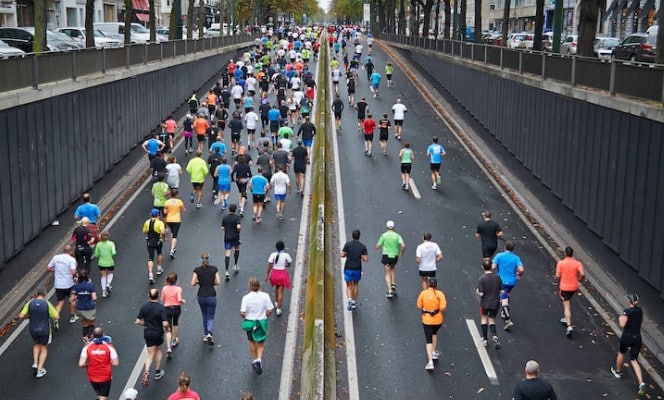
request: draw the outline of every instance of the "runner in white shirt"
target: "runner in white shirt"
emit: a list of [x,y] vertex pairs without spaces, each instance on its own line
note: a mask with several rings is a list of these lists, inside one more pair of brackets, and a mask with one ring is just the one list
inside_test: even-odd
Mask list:
[[403,123],[407,110],[406,105],[402,104],[401,99],[397,99],[395,104],[392,107],[392,111],[394,120],[395,130],[395,136],[398,140],[402,140],[402,131]]
[[338,67],[336,67],[332,70],[331,75],[335,94],[338,94],[339,90],[339,82],[341,78],[341,73]]
[[243,90],[242,87],[238,83],[231,88],[231,96],[235,104],[236,108],[239,108],[242,98],[243,94]]
[[437,267],[437,263],[443,259],[443,254],[437,243],[431,241],[432,234],[428,232],[423,232],[423,241],[416,249],[416,261],[418,264],[418,271],[422,281],[423,290],[428,289],[428,278],[435,278]]
[[270,181],[270,185],[274,188],[274,197],[276,201],[276,205],[277,217],[279,220],[283,220],[283,211],[285,204],[286,196],[291,190],[290,178],[283,170],[283,166],[278,166],[277,172],[273,175]]
[[249,347],[252,358],[252,366],[257,375],[262,374],[262,356],[264,352],[264,342],[267,336],[267,319],[271,314],[274,308],[270,297],[267,293],[260,291],[260,283],[258,279],[254,278],[249,278],[249,293],[243,296],[241,303],[240,314],[245,320],[242,326],[247,333],[247,337],[249,341]]
[[260,120],[259,116],[254,112],[253,106],[248,113],[244,116],[244,121],[248,136],[247,140],[248,140],[247,150],[251,149],[251,145],[253,142],[255,133],[257,125]]
[[256,78],[252,75],[251,75],[246,79],[245,83],[245,87],[247,92],[249,96],[253,97],[255,95],[256,91],[257,82]]
[[293,261],[290,255],[284,251],[285,245],[283,241],[280,240],[275,243],[276,251],[269,255],[266,275],[266,279],[269,279],[270,283],[275,289],[275,299],[276,315],[278,316],[282,315],[281,307],[282,305],[283,289],[292,287],[287,269],[291,265]]

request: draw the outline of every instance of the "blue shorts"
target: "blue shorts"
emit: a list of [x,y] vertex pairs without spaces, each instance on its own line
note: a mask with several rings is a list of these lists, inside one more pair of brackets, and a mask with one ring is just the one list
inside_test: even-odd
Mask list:
[[274,197],[276,201],[285,201],[286,199],[286,194],[275,194]]
[[344,279],[346,282],[353,281],[360,281],[361,279],[361,270],[359,269],[344,269]]
[[310,147],[312,146],[313,138],[311,139],[303,139],[303,143],[305,147]]
[[372,88],[377,89],[379,88],[379,83],[373,83],[371,84]]
[[223,180],[225,181],[218,181],[218,190],[224,192],[230,192],[231,186],[231,182],[227,180]]
[[234,248],[239,248],[240,245],[240,241],[232,241],[228,242],[226,241],[225,240],[224,245],[225,250],[230,250]]
[[510,291],[517,285],[507,285],[505,284],[503,285],[504,289],[503,293],[500,294],[500,299],[503,300],[508,298]]

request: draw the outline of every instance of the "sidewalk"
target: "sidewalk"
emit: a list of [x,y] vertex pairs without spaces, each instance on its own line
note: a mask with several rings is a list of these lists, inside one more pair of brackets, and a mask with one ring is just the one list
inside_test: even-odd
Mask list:
[[[655,289],[642,279],[610,249],[602,243],[601,238],[591,231],[538,180],[515,159],[487,130],[471,117],[438,85],[434,83],[433,87],[420,88],[431,101],[435,102],[439,113],[476,159],[494,180],[504,196],[511,198],[521,217],[532,229],[542,243],[549,243],[550,247],[546,249],[555,261],[561,257],[563,247],[570,246],[574,248],[576,257],[583,263],[586,270],[587,282],[581,291],[589,300],[607,323],[606,335],[621,333],[617,324],[618,317],[627,306],[624,294],[638,292],[644,312],[642,331],[644,347],[641,360],[660,386],[664,386],[663,374],[664,354],[664,309],[661,298]],[[398,47],[386,48],[385,43],[380,43],[383,49],[396,60],[403,64],[403,56]],[[418,68],[421,75],[426,77],[426,70]],[[606,370],[610,366],[613,360],[606,360]],[[556,265],[552,260],[551,269]]]

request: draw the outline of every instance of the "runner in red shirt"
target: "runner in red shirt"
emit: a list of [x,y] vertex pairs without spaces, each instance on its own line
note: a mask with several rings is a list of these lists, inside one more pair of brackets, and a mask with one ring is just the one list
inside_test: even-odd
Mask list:
[[570,247],[566,247],[565,250],[566,257],[557,263],[556,270],[556,278],[560,278],[559,287],[559,296],[563,305],[564,316],[560,321],[566,328],[566,336],[571,336],[573,329],[571,318],[571,306],[570,301],[578,289],[579,283],[584,277],[584,269],[582,264],[573,257],[573,249]]
[[79,364],[80,368],[87,368],[87,375],[92,387],[95,391],[98,400],[107,400],[110,392],[112,377],[112,366],[119,366],[119,358],[109,336],[105,336],[101,327],[96,327],[93,333],[93,340],[83,348],[80,355]]
[[365,144],[365,149],[364,154],[367,156],[371,156],[372,142],[374,135],[374,131],[377,125],[375,120],[373,120],[372,115],[368,114],[366,119],[364,119],[363,123],[363,128]]

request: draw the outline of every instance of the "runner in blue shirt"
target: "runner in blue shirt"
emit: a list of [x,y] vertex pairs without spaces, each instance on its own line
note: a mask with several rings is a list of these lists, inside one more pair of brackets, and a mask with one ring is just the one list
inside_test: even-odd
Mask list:
[[253,197],[253,213],[252,220],[259,224],[261,221],[261,217],[264,205],[265,197],[270,188],[268,180],[262,175],[263,169],[260,165],[258,168],[258,174],[251,177],[249,181],[248,188],[251,192]]
[[156,156],[157,152],[162,150],[166,146],[163,142],[158,139],[158,134],[154,133],[151,138],[147,140],[141,145],[144,150],[148,154],[149,162]]
[[276,104],[269,110],[268,114],[269,128],[271,136],[273,146],[276,142],[276,137],[280,126],[279,122],[280,118],[280,113],[278,108]]
[[512,241],[505,242],[505,251],[498,254],[494,257],[492,264],[492,269],[497,271],[498,276],[500,277],[503,284],[504,290],[500,295],[501,303],[502,307],[501,314],[505,324],[504,329],[508,330],[514,325],[509,312],[509,292],[513,289],[524,272],[524,267],[520,257],[513,253],[514,245]]
[[376,98],[378,94],[379,85],[381,80],[381,76],[379,72],[375,71],[371,74],[370,78],[371,84],[371,90],[373,94],[373,97]]
[[215,152],[217,148],[219,149],[218,153],[222,156],[224,156],[227,149],[227,147],[224,142],[223,144],[222,138],[218,136],[216,140],[211,146],[209,150],[210,155],[211,154],[215,153]]
[[432,141],[433,143],[429,145],[427,149],[427,153],[430,158],[430,165],[432,184],[432,189],[436,190],[438,186],[436,185],[440,184],[442,180],[439,173],[442,160],[442,158],[446,153],[442,145],[438,144],[438,137],[433,135]]
[[90,203],[91,197],[89,193],[84,193],[82,197],[83,203],[77,207],[74,214],[74,219],[79,220],[87,216],[91,224],[96,224],[97,220],[101,215],[99,207],[95,204]]
[[220,193],[220,197],[219,198],[222,203],[222,210],[225,210],[228,205],[227,200],[229,196],[231,187],[231,167],[227,163],[226,157],[222,157],[220,165],[215,169],[214,175],[217,179],[218,189]]

